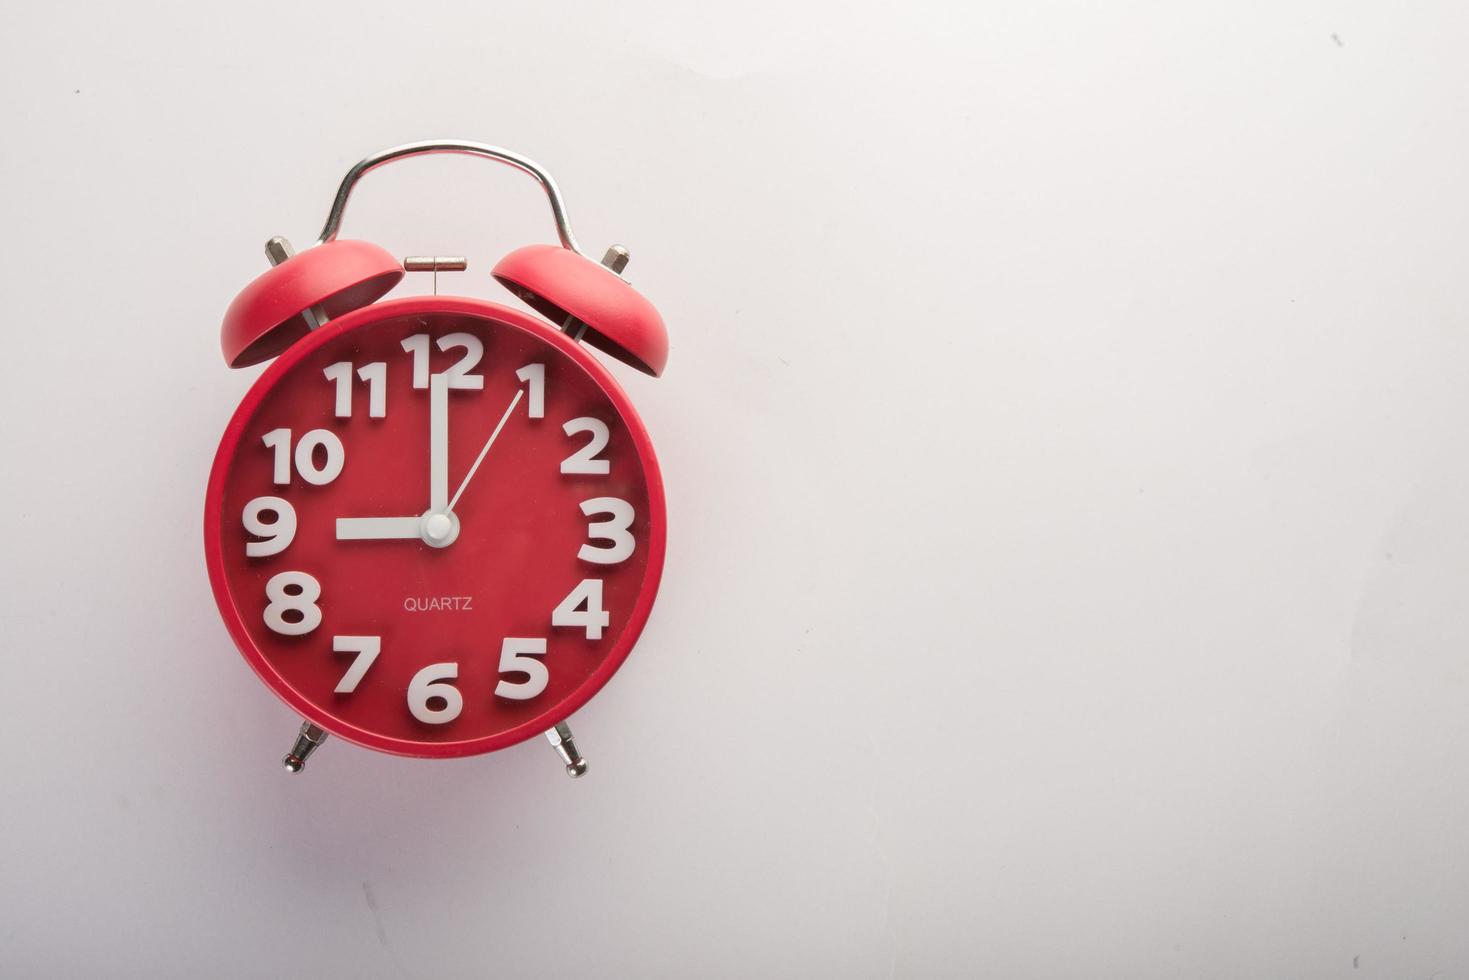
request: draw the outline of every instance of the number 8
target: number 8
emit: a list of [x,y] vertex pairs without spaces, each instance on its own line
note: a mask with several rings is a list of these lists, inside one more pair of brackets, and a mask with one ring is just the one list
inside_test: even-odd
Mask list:
[[[267,583],[265,588],[266,596],[271,600],[264,611],[264,621],[271,630],[284,635],[295,636],[307,634],[319,626],[322,620],[322,611],[316,604],[321,594],[321,587],[314,577],[302,571],[286,571],[273,576]],[[283,613],[296,611],[301,617],[293,622],[286,619]]]

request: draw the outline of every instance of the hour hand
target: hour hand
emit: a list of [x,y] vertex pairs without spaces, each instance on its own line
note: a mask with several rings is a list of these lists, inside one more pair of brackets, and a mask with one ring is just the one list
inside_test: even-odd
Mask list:
[[336,523],[336,540],[409,540],[418,539],[435,548],[445,548],[457,539],[460,528],[457,516],[451,513],[428,511],[416,517],[337,518]]
[[337,518],[336,523],[336,536],[338,540],[366,540],[415,539],[421,537],[421,519],[416,517],[407,517]]

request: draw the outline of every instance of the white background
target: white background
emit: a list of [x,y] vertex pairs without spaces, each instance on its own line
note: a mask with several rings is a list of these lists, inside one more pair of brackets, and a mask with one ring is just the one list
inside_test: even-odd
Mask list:
[[[9,977],[1469,977],[1469,468],[1466,464],[1469,237],[1469,21],[1459,3],[1077,3],[572,3],[14,4],[0,47],[3,531],[0,668],[0,974]],[[397,759],[330,742],[300,778],[279,771],[297,720],[251,675],[218,620],[203,568],[200,507],[217,437],[258,369],[229,372],[218,355],[218,320],[275,233],[309,243],[346,168],[369,151],[428,136],[486,140],[532,155],[558,176],[588,250],[626,242],[634,281],[671,325],[673,357],[662,380],[617,369],[655,436],[670,491],[670,547],[663,591],[640,646],[612,684],[572,720],[593,770],[572,783],[543,743],[452,763]],[[433,158],[372,174],[354,200],[344,230],[400,253],[465,253],[472,267],[444,287],[504,299],[487,270],[509,248],[553,236],[542,198],[524,176],[476,160]]]

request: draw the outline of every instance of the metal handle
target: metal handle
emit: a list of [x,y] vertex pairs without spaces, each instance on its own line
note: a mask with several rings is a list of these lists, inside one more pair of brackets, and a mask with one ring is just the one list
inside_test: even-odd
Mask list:
[[444,153],[457,153],[484,157],[502,162],[533,177],[543,188],[548,198],[560,242],[566,248],[583,255],[569,225],[564,201],[553,178],[534,161],[513,152],[486,144],[463,141],[436,140],[406,144],[381,151],[365,158],[351,168],[340,185],[317,244],[321,244],[336,239],[347,202],[354,187],[360,178],[370,171],[398,159],[414,156]]

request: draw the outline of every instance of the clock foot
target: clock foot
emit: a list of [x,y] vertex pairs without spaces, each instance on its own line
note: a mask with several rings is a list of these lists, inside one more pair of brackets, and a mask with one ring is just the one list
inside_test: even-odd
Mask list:
[[563,721],[545,733],[547,739],[565,764],[566,772],[573,778],[579,777],[587,771],[587,764],[576,748],[571,730]]
[[322,729],[309,722],[304,721],[291,751],[283,758],[283,764],[286,770],[297,774],[303,770],[307,759],[326,738],[328,734]]

